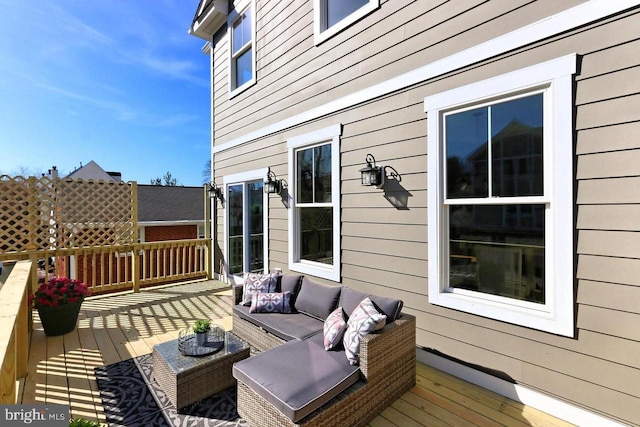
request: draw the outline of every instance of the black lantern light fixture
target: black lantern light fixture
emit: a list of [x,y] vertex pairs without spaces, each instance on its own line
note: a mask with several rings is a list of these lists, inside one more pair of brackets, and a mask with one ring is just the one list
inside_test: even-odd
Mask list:
[[264,192],[270,194],[280,194],[282,190],[283,185],[281,179],[277,179],[276,174],[269,169],[267,174],[266,181],[264,181]]
[[222,200],[223,196],[223,192],[222,188],[218,187],[214,180],[212,183],[208,184],[208,193],[210,198],[214,198],[217,199]]
[[384,178],[383,167],[376,165],[375,159],[372,154],[367,154],[365,159],[367,164],[365,168],[360,169],[361,177],[361,184],[364,186],[375,186],[380,189],[384,184]]

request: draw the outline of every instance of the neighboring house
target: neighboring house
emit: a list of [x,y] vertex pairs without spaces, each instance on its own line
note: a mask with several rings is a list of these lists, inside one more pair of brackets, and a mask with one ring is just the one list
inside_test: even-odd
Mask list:
[[[65,177],[66,178],[89,180],[99,181],[100,180],[121,182],[121,172],[107,172],[94,161],[92,160],[85,165],[81,164],[80,168],[76,169]],[[55,166],[49,172],[52,177],[57,177],[57,170]]]
[[[213,173],[224,199],[215,203],[216,239],[230,281],[245,271],[281,269],[303,273],[328,283],[348,285],[366,292],[403,298],[406,311],[416,316],[419,360],[580,425],[640,423],[640,255],[638,241],[640,205],[640,1],[620,0],[518,1],[288,0],[201,1],[189,32],[205,40],[212,67]],[[361,172],[370,153],[383,168],[386,180],[380,188],[361,185]],[[262,193],[269,170],[286,184],[281,196]]]
[[203,187],[164,186],[152,185],[138,185],[138,230],[140,242],[147,242],[204,238],[204,199],[205,195]]
[[[138,241],[146,242],[204,238],[204,187],[167,186],[137,184],[138,212]],[[98,180],[122,182],[121,172],[107,172],[93,160],[68,174],[65,178],[100,181]],[[55,165],[49,172],[50,178],[57,178],[58,171]]]

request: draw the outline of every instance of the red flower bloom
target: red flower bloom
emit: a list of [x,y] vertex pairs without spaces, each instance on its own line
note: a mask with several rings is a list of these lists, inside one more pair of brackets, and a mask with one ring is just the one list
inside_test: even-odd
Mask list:
[[87,285],[77,280],[73,280],[68,278],[61,277],[52,279],[47,283],[41,284],[36,292],[29,296],[29,301],[35,308],[44,307],[53,307],[64,304],[76,302],[82,302],[90,293]]

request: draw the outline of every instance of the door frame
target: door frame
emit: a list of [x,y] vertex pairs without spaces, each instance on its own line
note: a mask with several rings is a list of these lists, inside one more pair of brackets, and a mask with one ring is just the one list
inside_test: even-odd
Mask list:
[[[244,277],[229,273],[229,249],[228,244],[229,230],[228,211],[229,207],[226,201],[228,201],[229,186],[241,184],[246,184],[247,182],[261,180],[263,183],[268,172],[268,168],[261,168],[254,170],[233,174],[223,176],[224,198],[225,199],[223,220],[224,224],[224,263],[227,280],[235,284],[239,284],[243,283]],[[264,273],[268,272],[269,265],[268,250],[269,244],[268,211],[269,207],[268,203],[269,199],[268,194],[263,192],[263,245]],[[246,227],[246,192],[243,191],[243,228]],[[243,265],[245,260],[243,254]]]

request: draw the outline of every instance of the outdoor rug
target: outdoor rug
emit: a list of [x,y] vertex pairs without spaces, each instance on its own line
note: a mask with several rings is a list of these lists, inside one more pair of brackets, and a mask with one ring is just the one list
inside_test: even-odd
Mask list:
[[107,421],[110,426],[155,426],[159,427],[172,426],[199,426],[226,427],[247,426],[246,422],[239,417],[237,409],[236,386],[226,390],[180,410],[179,413],[155,380],[152,373],[152,355],[148,354],[94,369]]

